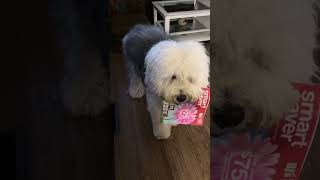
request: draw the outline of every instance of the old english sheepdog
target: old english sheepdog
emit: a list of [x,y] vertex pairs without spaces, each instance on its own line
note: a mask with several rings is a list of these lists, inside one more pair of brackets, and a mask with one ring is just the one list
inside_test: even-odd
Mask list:
[[123,39],[123,55],[127,67],[129,79],[129,95],[134,98],[140,98],[146,93],[147,106],[151,116],[154,136],[159,139],[166,139],[170,137],[171,131],[171,125],[160,124],[160,115],[162,107],[162,100],[166,100],[167,102],[182,103],[187,101],[191,102],[197,99],[201,94],[203,87],[209,86],[209,63],[210,61],[205,48],[201,43],[190,41],[177,42],[169,39],[167,35],[158,27],[151,25],[136,25],[127,33]]
[[215,90],[213,100],[211,106],[211,117],[213,125],[211,131],[217,132],[224,128],[245,128],[251,125],[262,127],[269,127],[276,123],[289,108],[294,105],[298,98],[298,93],[293,88],[291,82],[311,82],[311,77],[315,75],[316,69],[313,57],[313,49],[315,45],[315,25],[312,0],[267,0],[243,0],[239,1],[235,0],[220,0],[214,2],[212,6],[214,13],[211,20],[211,24],[213,27],[211,41],[213,42],[212,51],[214,51],[214,56],[212,62],[212,83]]

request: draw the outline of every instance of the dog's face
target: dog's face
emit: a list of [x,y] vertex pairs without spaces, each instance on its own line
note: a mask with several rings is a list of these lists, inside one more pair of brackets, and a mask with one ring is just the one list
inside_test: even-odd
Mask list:
[[151,48],[147,54],[145,60],[146,66],[145,79],[145,83],[148,89],[155,93],[167,101],[172,103],[193,102],[202,94],[202,88],[209,86],[209,58],[206,53],[204,46],[197,42],[184,42],[166,41],[162,41]]
[[[288,109],[294,105],[298,99],[299,95],[297,91],[293,89],[292,82],[309,82],[310,78],[314,71],[312,52],[314,44],[314,25],[310,1],[289,0],[279,1],[275,0],[265,1],[245,0],[241,1],[229,0],[216,1],[214,12],[215,18],[211,18],[211,26],[215,27],[212,38],[214,43],[213,50],[215,54],[212,61],[212,68],[213,74],[212,78],[213,96],[211,108],[212,120],[222,127],[247,127],[248,123],[257,126],[269,127],[278,121]],[[295,23],[292,23],[292,19],[295,19]]]
[[246,126],[251,123],[256,127],[269,127],[279,120],[284,113],[298,100],[298,92],[293,89],[290,78],[283,74],[282,69],[287,67],[278,67],[272,64],[272,59],[267,56],[263,50],[259,49],[251,49],[241,48],[238,52],[232,51],[228,51],[228,47],[218,46],[216,48],[217,53],[213,61],[213,88],[214,94],[212,108],[212,117],[214,122],[222,128],[230,128],[242,126]]

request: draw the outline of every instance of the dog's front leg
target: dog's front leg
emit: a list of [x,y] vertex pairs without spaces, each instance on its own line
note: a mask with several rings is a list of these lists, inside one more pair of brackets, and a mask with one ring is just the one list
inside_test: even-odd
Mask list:
[[149,91],[147,91],[146,95],[148,110],[151,116],[152,121],[153,129],[154,136],[158,139],[167,139],[170,137],[171,133],[171,126],[169,125],[162,124],[160,121],[161,112],[162,106],[161,98],[153,93]]

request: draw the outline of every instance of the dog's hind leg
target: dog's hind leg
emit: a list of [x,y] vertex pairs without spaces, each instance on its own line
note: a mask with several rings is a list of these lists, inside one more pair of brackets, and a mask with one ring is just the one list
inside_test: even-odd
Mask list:
[[143,97],[145,92],[145,88],[141,77],[140,77],[136,71],[134,64],[128,57],[125,57],[125,60],[127,68],[129,81],[129,95],[133,98],[139,98]]

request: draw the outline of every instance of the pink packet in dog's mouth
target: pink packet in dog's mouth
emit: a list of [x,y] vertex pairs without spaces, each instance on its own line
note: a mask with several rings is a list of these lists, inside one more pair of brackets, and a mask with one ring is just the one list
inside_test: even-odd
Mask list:
[[203,91],[201,96],[193,103],[185,103],[177,105],[178,104],[172,104],[165,101],[162,102],[162,111],[160,120],[162,124],[174,125],[181,124],[202,126],[206,111],[209,105],[210,97],[210,89],[209,87],[207,88],[203,88]]

